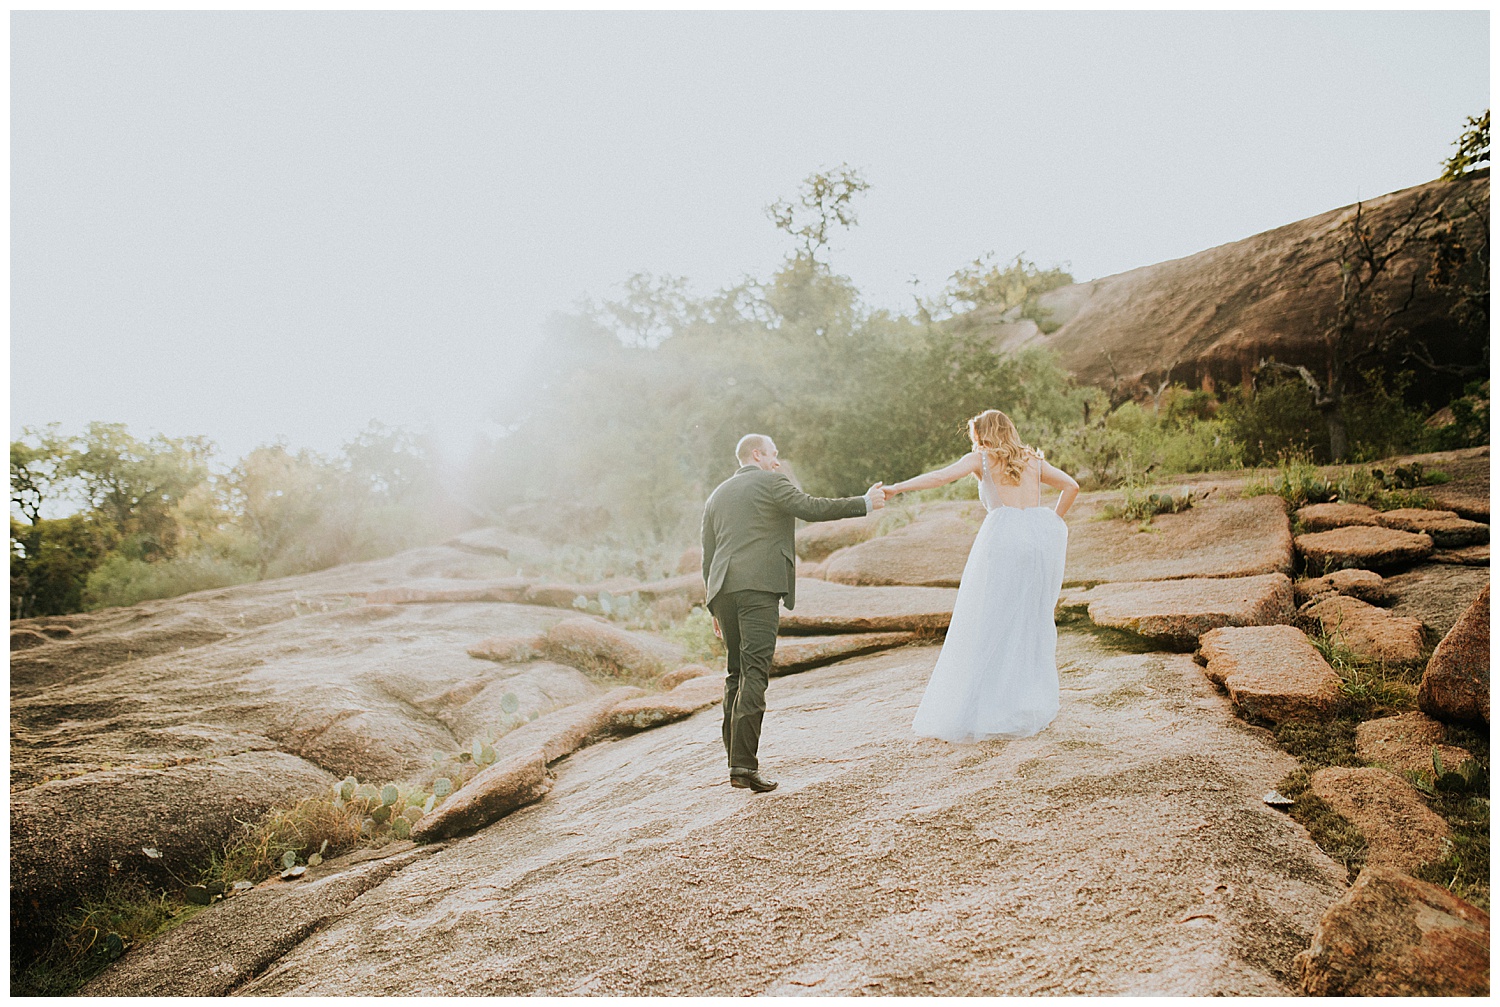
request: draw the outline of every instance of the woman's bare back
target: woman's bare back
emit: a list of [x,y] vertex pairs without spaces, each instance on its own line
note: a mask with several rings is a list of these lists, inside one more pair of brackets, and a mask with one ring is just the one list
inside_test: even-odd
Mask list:
[[980,484],[980,498],[987,510],[992,510],[997,506],[1005,506],[1020,509],[1039,506],[1041,502],[1041,489],[1044,462],[1040,458],[1032,457],[1028,459],[1018,484],[1010,485],[1000,481],[985,452],[980,452],[981,471],[975,474]]

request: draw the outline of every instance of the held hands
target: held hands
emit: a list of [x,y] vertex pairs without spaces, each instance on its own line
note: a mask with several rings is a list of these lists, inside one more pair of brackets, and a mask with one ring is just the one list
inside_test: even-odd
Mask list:
[[865,495],[870,512],[883,508],[886,500],[887,492],[884,488],[882,482],[877,482],[868,489]]

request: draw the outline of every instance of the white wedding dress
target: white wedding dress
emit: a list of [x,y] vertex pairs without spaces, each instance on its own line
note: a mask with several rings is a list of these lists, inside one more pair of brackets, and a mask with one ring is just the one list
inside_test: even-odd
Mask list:
[[988,512],[978,532],[965,565],[947,637],[915,716],[912,729],[919,735],[962,743],[998,738],[1020,738],[1038,733],[1053,720],[1059,709],[1054,610],[1061,588],[1068,531],[1065,522],[1049,507],[1040,506],[1040,460],[1034,460],[1022,479],[1037,478],[1037,505],[1020,508],[1001,504],[983,452],[979,497]]

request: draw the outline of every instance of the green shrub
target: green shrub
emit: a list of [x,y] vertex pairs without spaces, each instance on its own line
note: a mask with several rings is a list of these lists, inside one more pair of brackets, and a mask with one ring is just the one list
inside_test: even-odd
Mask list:
[[210,557],[189,557],[151,562],[128,558],[117,553],[109,556],[88,577],[83,597],[88,609],[130,605],[145,600],[173,597],[191,592],[246,583],[256,579],[255,567]]
[[675,626],[664,631],[663,635],[683,646],[691,660],[707,662],[723,658],[726,653],[723,643],[714,633],[712,616],[703,606],[695,606],[688,617]]

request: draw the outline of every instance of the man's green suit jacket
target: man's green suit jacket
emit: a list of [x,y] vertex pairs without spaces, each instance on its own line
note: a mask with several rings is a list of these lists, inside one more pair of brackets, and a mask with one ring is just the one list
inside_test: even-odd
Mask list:
[[744,590],[759,590],[783,595],[787,610],[795,605],[795,518],[816,522],[864,515],[867,511],[866,497],[818,498],[802,493],[785,475],[747,464],[714,490],[706,505],[702,527],[703,573],[707,588],[706,604],[710,606],[718,594]]

